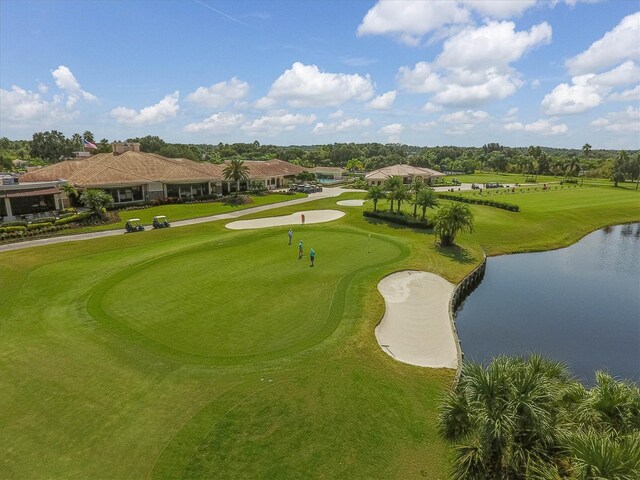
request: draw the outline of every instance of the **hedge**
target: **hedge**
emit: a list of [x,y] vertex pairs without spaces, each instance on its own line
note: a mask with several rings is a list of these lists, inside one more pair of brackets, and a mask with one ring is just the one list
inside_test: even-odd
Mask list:
[[26,226],[21,226],[23,225],[17,226],[6,226],[0,227],[0,233],[8,233],[21,232],[25,232],[27,228]]
[[28,231],[37,230],[43,229],[47,227],[51,227],[54,225],[50,222],[41,222],[37,223],[29,224],[27,228]]
[[410,227],[415,228],[429,229],[434,227],[428,221],[424,221],[417,219],[410,215],[379,211],[374,212],[372,211],[363,211],[363,216],[368,217],[375,218]]
[[488,206],[507,210],[511,211],[518,212],[520,208],[518,205],[508,203],[485,199],[479,199],[443,193],[438,193],[438,197],[443,199],[461,202],[471,204],[475,204]]

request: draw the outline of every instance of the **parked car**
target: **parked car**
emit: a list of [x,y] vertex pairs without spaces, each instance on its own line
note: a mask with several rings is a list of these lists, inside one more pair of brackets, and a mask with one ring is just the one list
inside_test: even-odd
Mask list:
[[125,224],[125,233],[132,233],[134,232],[145,231],[145,229],[141,222],[141,220],[137,218],[131,218],[133,219],[128,219]]
[[170,227],[170,223],[168,221],[166,216],[162,215],[157,215],[159,216],[154,216],[152,225],[154,229],[165,228],[166,228]]

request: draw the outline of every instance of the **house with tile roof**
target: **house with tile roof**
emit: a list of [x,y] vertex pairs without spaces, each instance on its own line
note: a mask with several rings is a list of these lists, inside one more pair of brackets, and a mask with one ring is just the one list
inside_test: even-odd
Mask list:
[[414,178],[421,177],[426,184],[432,184],[432,178],[444,176],[443,173],[428,168],[420,167],[416,167],[404,164],[399,164],[397,165],[389,166],[375,170],[366,174],[365,179],[369,186],[378,185],[383,185],[386,180],[393,177],[397,177],[401,178],[404,184],[408,184],[412,183]]
[[[223,176],[224,164],[214,164],[179,158],[168,158],[152,153],[140,152],[138,143],[115,143],[111,153],[103,153],[84,158],[67,160],[41,168],[30,170],[19,178],[20,185],[30,185],[29,189],[22,187],[0,186],[0,198],[4,197],[4,207],[0,214],[9,217],[26,213],[28,203],[36,200],[55,210],[68,205],[67,198],[59,187],[64,184],[71,184],[79,190],[95,188],[104,190],[112,196],[116,205],[122,205],[168,198],[191,198],[214,194],[227,194],[235,189],[235,183],[225,180]],[[283,188],[297,175],[305,170],[301,167],[281,160],[274,159],[267,161],[245,161],[250,181],[262,182],[268,190]],[[9,198],[17,198],[19,188],[21,197],[29,196],[24,192],[33,192],[32,198],[22,200],[20,209],[12,208],[11,203],[19,203]],[[241,190],[246,189],[248,181],[240,185]],[[54,183],[57,190],[53,193]]]

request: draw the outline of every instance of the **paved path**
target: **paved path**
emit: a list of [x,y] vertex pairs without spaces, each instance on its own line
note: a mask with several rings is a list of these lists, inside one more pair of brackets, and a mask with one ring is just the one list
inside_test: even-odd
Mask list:
[[449,302],[455,286],[436,274],[418,271],[401,271],[387,276],[379,282],[378,288],[385,300],[386,311],[375,331],[377,340],[383,350],[398,361],[424,367],[458,369],[458,361],[456,339],[449,315]]
[[[312,193],[305,198],[301,198],[273,204],[259,206],[217,215],[210,216],[172,222],[171,228],[204,223],[227,219],[233,219],[256,213],[286,206],[301,204],[325,198],[335,197],[345,192],[356,192],[365,193],[361,190],[340,188],[324,188],[322,192]],[[119,235],[123,235],[123,229],[119,228],[116,230],[112,230],[82,234],[55,237],[32,240],[3,245],[0,245],[0,252],[10,251],[28,248],[37,246],[68,242],[88,240],[92,239]]]

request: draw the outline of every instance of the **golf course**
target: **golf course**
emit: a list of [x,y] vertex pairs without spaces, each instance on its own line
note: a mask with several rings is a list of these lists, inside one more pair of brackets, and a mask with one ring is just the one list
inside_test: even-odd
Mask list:
[[[567,247],[596,228],[640,220],[640,193],[633,184],[589,183],[583,185],[490,197],[519,206],[518,213],[483,205],[469,205],[474,217],[474,232],[459,234],[453,247],[439,248],[431,230],[414,229],[363,216],[363,210],[373,210],[373,203],[338,205],[336,201],[365,199],[365,192],[352,192],[299,205],[287,205],[243,216],[242,220],[299,215],[300,211],[339,210],[345,215],[327,222],[293,226],[293,243],[288,245],[287,226],[229,229],[228,220],[0,252],[0,478],[25,479],[52,478],[85,479],[267,478],[448,479],[453,451],[437,434],[435,421],[440,398],[453,382],[456,370],[423,368],[398,362],[380,348],[373,333],[384,313],[384,300],[376,286],[387,275],[403,270],[430,271],[455,284],[478,265],[484,256]],[[309,248],[316,251],[315,267],[310,267]],[[304,241],[304,256],[298,259],[298,241]],[[377,203],[378,210],[389,210],[386,199]],[[181,206],[174,205],[170,217],[175,219]],[[413,212],[412,204],[404,203],[404,212]]]

